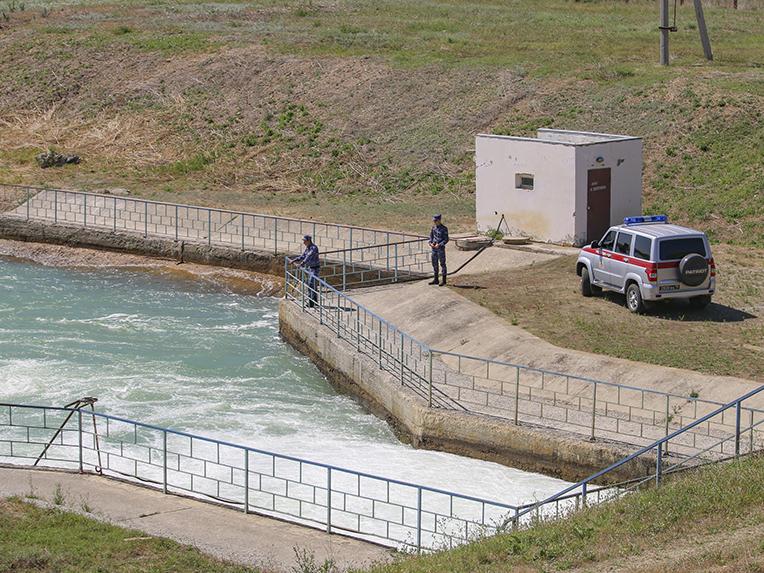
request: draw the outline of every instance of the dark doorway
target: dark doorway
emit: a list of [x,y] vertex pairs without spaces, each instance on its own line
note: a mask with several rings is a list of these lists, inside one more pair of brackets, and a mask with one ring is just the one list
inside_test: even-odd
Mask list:
[[601,169],[592,169],[588,171],[587,194],[587,242],[600,239],[610,226],[611,188],[611,168],[603,168]]

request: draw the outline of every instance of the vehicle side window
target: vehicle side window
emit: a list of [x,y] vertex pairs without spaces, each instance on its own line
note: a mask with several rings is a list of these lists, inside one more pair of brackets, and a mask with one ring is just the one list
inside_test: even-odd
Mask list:
[[646,260],[650,260],[651,252],[651,239],[647,237],[641,236],[636,236],[636,239],[634,249],[634,256],[641,259]]
[[617,239],[615,251],[620,254],[629,255],[630,253],[632,241],[634,236],[629,233],[620,232]]
[[603,249],[610,250],[612,251],[614,246],[616,234],[616,230],[610,230],[603,238],[599,246]]

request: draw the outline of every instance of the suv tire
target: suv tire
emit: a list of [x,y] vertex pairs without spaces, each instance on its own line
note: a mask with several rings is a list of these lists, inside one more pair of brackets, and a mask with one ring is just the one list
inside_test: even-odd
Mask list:
[[709,305],[711,301],[711,295],[703,295],[699,296],[693,297],[689,299],[689,303],[692,308],[698,309],[702,309]]
[[581,294],[585,297],[590,297],[601,292],[602,289],[598,286],[592,285],[589,273],[588,268],[584,266],[581,272]]
[[633,313],[642,314],[648,310],[649,303],[645,302],[642,297],[640,288],[637,283],[632,282],[626,289],[626,305],[629,311]]
[[705,258],[695,253],[692,253],[685,256],[679,263],[679,277],[681,282],[692,287],[701,285],[706,279],[709,273],[709,265]]

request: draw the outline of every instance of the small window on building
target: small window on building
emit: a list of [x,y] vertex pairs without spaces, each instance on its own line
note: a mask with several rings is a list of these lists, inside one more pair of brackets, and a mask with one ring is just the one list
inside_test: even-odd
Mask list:
[[534,190],[534,174],[517,173],[515,177],[515,187],[519,189]]

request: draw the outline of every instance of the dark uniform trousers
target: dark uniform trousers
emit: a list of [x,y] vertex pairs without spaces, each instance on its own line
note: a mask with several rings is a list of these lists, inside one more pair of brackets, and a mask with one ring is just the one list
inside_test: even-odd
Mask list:
[[437,278],[439,274],[439,266],[442,270],[442,274],[444,278],[447,274],[446,259],[446,251],[444,246],[440,248],[432,250],[431,259],[434,275]]

